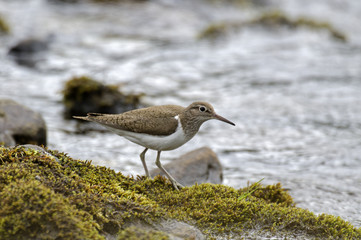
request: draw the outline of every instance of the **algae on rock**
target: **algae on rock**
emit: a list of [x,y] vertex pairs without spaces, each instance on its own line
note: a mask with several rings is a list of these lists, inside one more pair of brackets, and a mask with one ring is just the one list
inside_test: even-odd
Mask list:
[[118,90],[118,86],[106,85],[87,76],[82,76],[69,79],[66,83],[63,92],[63,100],[65,107],[65,117],[70,118],[74,115],[85,115],[89,112],[112,113],[118,113],[134,109],[139,106],[140,99],[143,94],[130,94],[126,95]]
[[[295,207],[291,197],[279,184],[268,186],[257,186],[257,190],[243,199],[247,188],[238,190],[223,185],[207,184],[196,185],[176,191],[166,179],[158,176],[153,180],[143,177],[127,177],[108,168],[93,165],[88,161],[75,160],[62,153],[56,151],[46,150],[54,156],[47,155],[39,151],[23,147],[11,148],[0,147],[0,196],[2,200],[0,204],[0,239],[46,239],[55,237],[77,239],[109,239],[142,236],[146,239],[157,238],[167,239],[171,233],[158,230],[157,225],[164,219],[175,219],[197,227],[209,238],[216,237],[272,236],[296,238],[301,235],[308,238],[361,239],[361,229],[353,227],[350,223],[332,215],[322,214],[318,216],[307,210]],[[155,230],[144,230],[141,225]]]
[[306,28],[317,31],[327,31],[333,39],[338,40],[342,42],[346,42],[347,38],[345,34],[338,30],[334,28],[331,24],[327,22],[319,21],[309,18],[305,17],[301,17],[293,19],[280,11],[267,11],[259,16],[247,21],[229,21],[231,22],[224,21],[211,24],[200,32],[198,35],[198,39],[216,39],[223,36],[228,32],[241,29],[246,27],[261,26],[271,29],[282,27],[286,27],[290,29]]

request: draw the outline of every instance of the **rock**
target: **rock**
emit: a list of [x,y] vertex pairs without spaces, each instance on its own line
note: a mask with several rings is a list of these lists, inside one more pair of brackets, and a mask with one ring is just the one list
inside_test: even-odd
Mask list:
[[257,27],[261,26],[268,29],[283,28],[285,27],[291,29],[305,28],[309,29],[313,31],[324,31],[328,32],[331,37],[336,40],[343,42],[347,42],[347,36],[342,32],[338,30],[332,25],[330,23],[326,22],[319,21],[311,18],[300,17],[295,19],[279,11],[271,11],[273,10],[264,12],[259,16],[247,21],[232,21],[230,22],[224,21],[217,23],[213,23],[208,26],[199,33],[198,36],[199,39],[204,39],[215,40],[221,37],[227,36],[227,34],[232,33],[241,29],[248,27]]
[[174,220],[162,220],[156,227],[157,230],[163,232],[168,233],[172,240],[173,239],[188,239],[201,240],[206,239],[205,235],[198,229],[197,228],[186,223]]
[[[10,133],[6,132],[1,132],[0,135],[0,145],[3,145],[8,147],[11,146],[15,146],[16,144],[15,140],[11,135]],[[3,122],[0,117],[0,125],[1,124],[2,124],[1,122]]]
[[158,176],[153,179],[143,177],[133,178],[105,167],[92,165],[90,161],[75,160],[63,153],[53,150],[42,150],[33,146],[10,148],[0,147],[0,239],[115,239],[119,240],[138,239],[148,239],[152,240],[167,239],[269,239],[361,239],[361,229],[353,226],[348,222],[337,216],[313,213],[308,210],[296,207],[289,193],[281,185],[263,186],[257,183],[252,186],[238,190],[228,186],[207,183],[175,190],[166,178]]
[[[206,147],[202,147],[181,156],[177,159],[167,164],[163,165],[166,170],[178,181],[182,184],[186,186],[190,186],[196,183],[210,183],[221,184],[223,179],[222,166],[217,156],[210,148]],[[151,176],[160,175],[165,176],[159,169],[155,169],[151,171]]]
[[82,77],[75,77],[67,81],[63,93],[63,101],[65,105],[65,117],[70,119],[73,115],[83,116],[90,112],[109,113],[119,113],[137,108],[139,105],[140,98],[143,94],[133,95],[134,94],[126,95],[119,91],[117,86],[108,86],[83,75]]
[[0,99],[0,141],[6,146],[12,146],[16,144],[27,144],[46,145],[46,125],[41,115],[24,106],[19,104],[12,100],[4,99]]
[[51,34],[49,36],[44,39],[37,39],[33,38],[27,39],[20,41],[10,48],[8,52],[8,55],[12,57],[14,61],[15,61],[20,65],[22,65],[30,67],[34,67],[37,63],[38,62],[44,58],[44,55],[40,55],[42,54],[49,49],[49,45],[53,40],[55,35]]
[[43,51],[47,50],[49,46],[48,47],[49,42],[47,41],[42,40],[38,39],[27,39],[19,42],[13,46],[9,49],[9,54],[18,56],[35,54],[40,52]]
[[132,222],[125,228],[128,235],[127,239],[131,238],[130,236],[138,235],[138,238],[133,239],[150,239],[148,238],[144,237],[150,233],[161,233],[169,239],[176,240],[188,239],[201,240],[206,239],[206,236],[197,228],[187,223],[183,222],[173,219],[162,219],[162,220],[148,224],[143,223],[138,221]]
[[66,82],[63,92],[63,101],[65,105],[65,111],[64,113],[65,117],[71,119],[73,115],[82,116],[90,112],[109,113],[119,113],[134,109],[139,106],[140,98],[143,94],[133,95],[134,94],[126,95],[120,92],[116,86],[108,86],[83,75],[82,77],[75,77]]

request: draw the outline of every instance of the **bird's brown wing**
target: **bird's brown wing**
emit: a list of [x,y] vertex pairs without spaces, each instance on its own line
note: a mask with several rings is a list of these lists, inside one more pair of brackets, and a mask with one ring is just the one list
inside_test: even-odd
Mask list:
[[183,107],[174,105],[166,105],[162,106],[155,106],[147,108],[139,109],[134,110],[120,114],[107,114],[89,113],[87,117],[75,117],[81,119],[95,122],[105,126],[122,130],[161,136],[171,134],[177,130],[178,124],[178,120],[174,117],[181,113],[184,109]]

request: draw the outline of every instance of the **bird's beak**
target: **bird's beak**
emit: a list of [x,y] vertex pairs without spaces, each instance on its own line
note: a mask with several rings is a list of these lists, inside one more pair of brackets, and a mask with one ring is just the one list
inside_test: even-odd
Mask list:
[[219,115],[215,114],[214,113],[214,118],[227,123],[232,125],[235,126],[235,124],[227,119]]

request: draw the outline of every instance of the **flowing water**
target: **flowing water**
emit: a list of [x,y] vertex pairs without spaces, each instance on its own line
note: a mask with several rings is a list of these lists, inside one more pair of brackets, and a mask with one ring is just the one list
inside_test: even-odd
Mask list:
[[[88,75],[106,84],[120,84],[122,91],[130,93],[146,93],[143,102],[150,105],[167,104],[187,105],[197,99],[211,102],[218,113],[236,123],[236,127],[216,121],[210,121],[203,125],[199,134],[187,144],[176,150],[162,153],[163,164],[182,154],[202,146],[210,146],[218,155],[224,167],[224,184],[239,188],[263,178],[263,184],[281,183],[289,190],[299,207],[306,208],[316,213],[326,213],[338,215],[360,228],[361,195],[361,2],[333,0],[303,1],[290,0],[276,1],[255,1],[257,5],[227,4],[221,1],[160,1],[128,2],[117,4],[93,4],[86,0],[76,4],[66,4],[43,0],[0,0],[0,15],[6,19],[12,29],[10,35],[0,35],[0,97],[12,99],[42,114],[48,126],[48,144],[50,148],[66,152],[73,158],[90,159],[96,164],[105,165],[127,174],[144,174],[139,157],[142,148],[111,133],[91,132],[85,135],[76,134],[76,121],[63,119],[62,91],[65,81],[74,76]],[[246,21],[272,9],[280,10],[294,18],[304,16],[321,21],[327,21],[347,36],[347,41],[343,42],[333,39],[327,31],[316,31],[305,27],[297,28],[266,28],[258,26],[238,28],[215,40],[201,40],[196,36],[211,23]],[[48,51],[38,55],[36,66],[28,67],[17,64],[7,54],[8,49],[17,41],[32,37],[46,39],[50,34],[53,40]],[[149,167],[154,167],[155,153],[148,152],[146,157]]]

